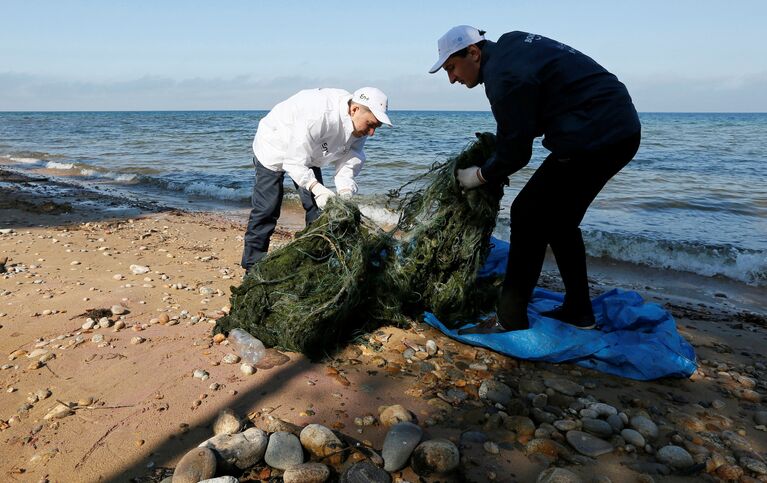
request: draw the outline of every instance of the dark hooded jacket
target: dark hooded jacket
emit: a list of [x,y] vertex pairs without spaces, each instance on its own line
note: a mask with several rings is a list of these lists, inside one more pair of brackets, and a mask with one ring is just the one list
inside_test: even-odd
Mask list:
[[613,75],[589,57],[564,44],[542,36],[514,30],[501,36],[497,42],[485,41],[482,50],[479,81],[483,83],[497,124],[497,152],[482,167],[482,175],[489,182],[499,182],[526,165],[531,158],[533,138],[544,136],[542,145],[556,155],[565,158],[581,158],[587,163],[588,154],[621,141],[641,131],[638,116],[626,87]]

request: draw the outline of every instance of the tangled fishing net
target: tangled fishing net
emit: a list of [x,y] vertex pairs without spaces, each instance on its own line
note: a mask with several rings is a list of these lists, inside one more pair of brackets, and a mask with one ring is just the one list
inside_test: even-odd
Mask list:
[[389,194],[389,206],[402,214],[395,229],[384,231],[362,216],[354,203],[332,198],[319,218],[302,232],[289,244],[274,251],[253,266],[240,286],[232,288],[231,312],[217,322],[214,332],[227,332],[238,327],[248,331],[267,345],[304,353],[314,359],[329,353],[341,342],[383,324],[401,323],[428,310],[448,324],[476,316],[489,297],[477,282],[477,273],[485,261],[503,190],[503,185],[485,186],[464,193],[456,181],[455,170],[473,165],[482,165],[495,149],[494,134],[484,133],[458,156],[432,166],[428,172]]

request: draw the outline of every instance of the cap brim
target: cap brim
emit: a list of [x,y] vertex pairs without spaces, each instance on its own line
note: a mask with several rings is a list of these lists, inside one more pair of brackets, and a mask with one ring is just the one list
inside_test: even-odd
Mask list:
[[440,70],[450,54],[443,56],[439,58],[439,59],[432,67],[428,72],[432,74],[435,73]]
[[393,126],[389,118],[385,112],[375,110],[371,109],[371,111],[378,121],[389,126]]

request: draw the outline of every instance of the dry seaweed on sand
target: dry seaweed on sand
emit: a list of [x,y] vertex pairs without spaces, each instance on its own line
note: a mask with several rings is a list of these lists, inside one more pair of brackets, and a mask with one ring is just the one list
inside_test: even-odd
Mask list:
[[245,329],[268,345],[301,352],[314,359],[331,353],[339,343],[364,330],[370,330],[378,325],[402,322],[406,316],[417,317],[425,310],[430,310],[448,324],[477,315],[482,304],[487,299],[477,287],[476,276],[486,257],[502,192],[502,185],[462,192],[455,178],[456,169],[482,163],[494,152],[495,136],[486,132],[458,156],[432,166],[428,172],[390,195],[390,205],[401,211],[401,217],[394,232],[384,232],[362,216],[354,203],[332,198],[319,219],[298,234],[293,242],[271,253],[253,266],[240,286],[232,288],[231,313],[218,321],[214,331],[227,333],[236,326]]

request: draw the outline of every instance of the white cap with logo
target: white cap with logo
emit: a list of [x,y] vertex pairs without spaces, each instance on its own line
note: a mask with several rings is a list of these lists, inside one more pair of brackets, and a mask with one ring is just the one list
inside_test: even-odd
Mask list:
[[352,101],[367,107],[380,122],[387,125],[392,126],[390,119],[386,113],[388,109],[388,98],[381,90],[374,87],[364,87],[355,91],[352,98]]
[[461,25],[452,28],[438,40],[438,60],[428,72],[433,73],[437,72],[451,55],[470,45],[475,44],[485,39],[484,35],[480,33],[478,29],[467,25]]

